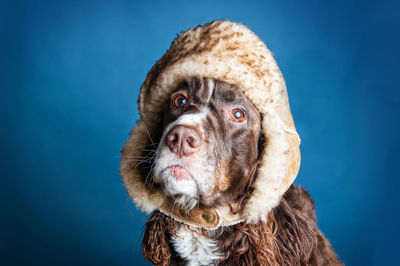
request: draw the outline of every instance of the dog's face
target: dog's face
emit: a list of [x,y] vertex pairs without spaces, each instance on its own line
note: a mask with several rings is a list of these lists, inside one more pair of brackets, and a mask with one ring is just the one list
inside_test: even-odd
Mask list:
[[170,95],[169,103],[165,106],[164,125],[159,145],[157,149],[154,164],[153,182],[161,186],[165,194],[174,198],[177,204],[191,208],[198,203],[210,206],[219,204],[223,202],[238,200],[248,187],[254,177],[260,152],[259,148],[260,132],[260,115],[248,98],[235,86],[217,80],[202,78],[191,78]]

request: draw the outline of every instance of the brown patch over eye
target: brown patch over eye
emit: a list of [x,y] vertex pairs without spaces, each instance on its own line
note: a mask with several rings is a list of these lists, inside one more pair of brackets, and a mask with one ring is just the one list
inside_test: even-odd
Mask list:
[[230,111],[230,116],[233,121],[238,122],[243,122],[246,118],[245,112],[239,108],[235,108]]

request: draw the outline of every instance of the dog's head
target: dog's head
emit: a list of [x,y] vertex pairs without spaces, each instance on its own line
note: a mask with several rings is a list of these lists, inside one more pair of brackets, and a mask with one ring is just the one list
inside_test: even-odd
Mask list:
[[[182,205],[192,206],[198,202],[213,207],[222,202],[237,203],[233,210],[241,209],[234,221],[245,219],[250,222],[262,220],[266,220],[268,212],[279,203],[281,197],[296,177],[300,164],[299,140],[291,114],[285,83],[279,68],[270,52],[260,38],[243,25],[226,21],[214,21],[205,25],[187,30],[175,38],[167,52],[160,58],[147,75],[141,87],[138,102],[140,117],[130,135],[122,150],[121,165],[120,172],[129,195],[138,207],[147,213],[170,206],[170,196]],[[229,223],[226,205],[222,207],[212,209],[220,211],[220,225]],[[185,83],[181,82],[188,77],[201,77],[192,79]]]
[[260,140],[260,116],[258,111],[240,89],[230,84],[217,80],[205,78],[190,78],[182,84],[171,94],[168,102],[165,107],[163,132],[155,155],[153,181],[161,186],[165,194],[172,197],[179,204],[190,208],[199,203],[211,206],[227,202],[231,203],[240,201],[249,189],[249,185],[253,179],[261,150],[258,144]]

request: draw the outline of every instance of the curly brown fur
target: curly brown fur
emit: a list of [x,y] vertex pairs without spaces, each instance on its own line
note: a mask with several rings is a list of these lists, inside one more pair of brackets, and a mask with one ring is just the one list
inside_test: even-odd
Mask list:
[[155,213],[146,223],[146,228],[142,244],[143,252],[145,259],[157,265],[169,265],[171,258],[171,250],[169,246],[168,242],[170,238],[170,234],[173,229],[174,222],[170,217],[166,217],[159,215]]
[[[286,192],[280,203],[269,215],[267,223],[261,222],[254,224],[241,223],[233,226],[222,228],[211,234],[205,230],[197,232],[216,240],[223,254],[217,265],[343,265],[338,259],[329,242],[317,227],[313,201],[305,190],[292,185],[290,189]],[[181,265],[185,263],[174,251],[169,241],[176,231],[174,229],[178,222],[156,210],[146,225],[145,237],[143,241],[143,251],[146,259],[157,265]]]
[[341,265],[335,253],[329,243],[324,237],[317,227],[316,220],[314,203],[309,194],[303,189],[293,185],[285,194],[279,206],[274,209],[275,217],[279,227],[277,235],[277,239],[282,256],[284,265]]
[[269,216],[270,220],[268,223],[260,222],[256,224],[251,224],[241,223],[226,229],[224,233],[218,238],[223,255],[218,265],[281,265],[282,258],[281,257],[279,247],[276,241],[277,225],[271,212]]

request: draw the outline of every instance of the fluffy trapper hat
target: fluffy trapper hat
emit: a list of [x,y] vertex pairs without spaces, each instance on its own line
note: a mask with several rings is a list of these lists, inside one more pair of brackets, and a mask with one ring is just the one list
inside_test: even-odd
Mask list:
[[[257,172],[253,191],[235,222],[246,220],[248,222],[266,221],[267,215],[279,202],[284,193],[294,181],[300,165],[300,153],[299,149],[300,141],[294,125],[289,105],[285,82],[279,68],[272,55],[263,42],[248,27],[225,20],[217,21],[185,31],[175,38],[167,52],[155,64],[150,71],[141,87],[138,102],[140,119],[130,133],[130,137],[121,151],[122,152],[120,172],[123,178],[123,182],[129,195],[140,209],[147,213],[160,209],[167,200],[160,190],[148,188],[144,183],[146,173],[140,170],[136,158],[143,156],[145,147],[153,141],[151,136],[156,136],[161,131],[164,104],[168,100],[169,96],[186,77],[198,76],[217,79],[235,85],[242,90],[258,110],[262,118],[262,133],[266,139],[263,154]],[[224,214],[220,213],[220,219],[224,220]]]

